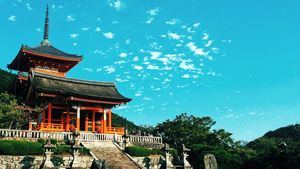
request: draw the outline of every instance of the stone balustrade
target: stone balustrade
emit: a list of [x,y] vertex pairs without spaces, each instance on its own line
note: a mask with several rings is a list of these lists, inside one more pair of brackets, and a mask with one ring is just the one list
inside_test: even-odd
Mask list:
[[[60,140],[68,139],[69,140],[73,140],[74,136],[72,132],[49,132],[45,131],[25,130],[4,129],[0,129],[0,137],[24,138],[41,139],[48,139],[48,138]],[[123,138],[124,139],[122,135],[114,134],[106,134],[87,132],[81,132],[79,133],[79,137],[80,141],[110,141],[123,142]],[[131,143],[136,144],[134,143],[141,144],[147,144],[162,145],[162,137],[150,136],[143,136],[129,135],[127,140]]]

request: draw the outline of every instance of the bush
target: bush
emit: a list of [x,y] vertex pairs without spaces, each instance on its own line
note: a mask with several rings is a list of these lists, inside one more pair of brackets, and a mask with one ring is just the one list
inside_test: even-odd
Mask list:
[[50,139],[51,144],[56,145],[57,144],[57,140],[55,139]]
[[71,146],[67,145],[58,145],[54,148],[53,149],[54,154],[61,154],[68,153],[72,153]]
[[37,139],[37,142],[41,143],[41,145],[45,145],[46,144],[46,140],[44,139]]
[[37,142],[31,142],[23,140],[0,140],[0,154],[3,155],[42,155],[44,151],[41,143]]
[[78,151],[82,154],[88,155],[90,152],[90,150],[88,148],[84,147],[82,148]]
[[154,155],[158,155],[156,154],[162,155],[163,153],[162,151],[158,149],[154,149],[152,150],[147,148],[136,146],[130,146],[125,148],[125,152],[132,156],[140,157],[145,156]]

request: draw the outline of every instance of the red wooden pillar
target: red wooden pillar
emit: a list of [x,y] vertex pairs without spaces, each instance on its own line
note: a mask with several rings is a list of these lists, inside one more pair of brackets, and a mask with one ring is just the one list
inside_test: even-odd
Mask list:
[[88,116],[88,112],[86,112],[85,125],[85,131],[88,131],[88,119],[89,121]]
[[107,121],[107,111],[108,110],[104,109],[103,116],[103,133],[106,133]]
[[52,103],[49,103],[48,106],[48,123],[47,121],[48,124],[49,129],[51,126],[52,112]]
[[76,127],[77,131],[80,131],[80,108],[78,105],[77,110],[76,123]]
[[92,114],[92,132],[95,132],[95,111],[93,111]]
[[111,132],[112,122],[112,113],[110,108],[109,110],[109,129]]
[[70,131],[70,119],[69,110],[69,106],[67,110],[66,121],[66,131]]

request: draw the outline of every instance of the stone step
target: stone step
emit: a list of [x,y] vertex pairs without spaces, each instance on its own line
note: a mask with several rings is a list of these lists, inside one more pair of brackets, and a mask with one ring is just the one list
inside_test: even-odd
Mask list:
[[130,159],[111,141],[105,141],[101,142],[84,142],[83,144],[85,147],[90,149],[90,150],[98,159],[105,160],[109,169],[139,169],[140,167],[138,166]]

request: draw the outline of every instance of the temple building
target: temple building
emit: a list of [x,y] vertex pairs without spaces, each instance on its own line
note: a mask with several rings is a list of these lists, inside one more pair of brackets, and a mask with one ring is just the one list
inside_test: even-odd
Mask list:
[[33,106],[41,107],[41,112],[35,114],[34,120],[29,124],[29,129],[44,131],[80,131],[104,133],[111,133],[124,134],[124,127],[112,127],[112,108],[129,102],[132,100],[120,94],[114,83],[79,80],[66,77],[67,72],[79,63],[83,58],[82,56],[70,54],[62,51],[51,45],[49,41],[49,25],[48,8],[47,6],[43,40],[39,46],[35,47],[31,47],[22,45],[17,55],[14,59],[8,66],[8,68],[19,72],[17,78],[11,86],[10,91],[18,96],[21,96],[26,104]]

